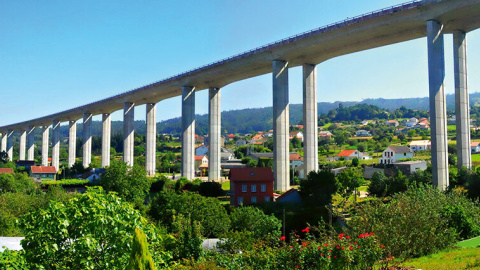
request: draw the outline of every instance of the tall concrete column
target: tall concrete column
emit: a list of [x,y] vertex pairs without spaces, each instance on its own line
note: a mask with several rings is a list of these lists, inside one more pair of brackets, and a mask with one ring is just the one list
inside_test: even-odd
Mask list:
[[134,103],[128,102],[124,102],[124,111],[123,132],[124,146],[123,161],[129,166],[133,166],[134,162]]
[[7,146],[7,136],[8,132],[4,134],[2,134],[1,147],[0,151],[2,152],[6,152]]
[[455,100],[456,124],[457,155],[457,165],[459,170],[463,166],[471,168],[472,164],[471,159],[470,132],[470,121],[469,98],[467,83],[466,43],[466,36],[465,32],[459,31],[453,31],[454,53]]
[[42,166],[48,166],[49,144],[48,142],[49,140],[49,126],[43,126],[42,141]]
[[272,65],[273,69],[273,107],[274,153],[274,179],[275,177],[274,189],[284,191],[288,190],[290,185],[289,148],[289,102],[288,79],[288,62],[279,60],[275,60]]
[[102,168],[104,168],[110,166],[110,159],[111,137],[111,117],[109,113],[104,113],[102,116]]
[[83,116],[83,144],[82,146],[83,150],[82,163],[85,168],[89,167],[91,162],[92,137],[91,130],[92,119],[93,115],[89,113],[84,113]]
[[304,175],[306,176],[311,171],[318,171],[318,135],[317,92],[316,65],[304,64],[303,67],[303,110],[304,142]]
[[59,164],[60,146],[60,136],[59,132],[60,128],[60,122],[58,121],[53,121],[52,128],[52,165],[58,172],[59,168]]
[[34,140],[35,140],[34,133],[35,127],[33,126],[29,126],[27,132],[27,160],[29,161],[33,161],[34,159],[34,151],[35,147]]
[[20,141],[19,156],[19,160],[25,160],[26,152],[26,142],[27,132],[26,130],[22,130],[21,132],[20,130]]
[[433,185],[441,190],[445,190],[449,185],[448,162],[447,139],[446,116],[446,99],[444,87],[445,69],[443,28],[442,24],[432,20],[427,22],[428,59],[429,81],[430,118],[431,130],[431,159],[432,167]]
[[190,180],[194,178],[194,174],[195,168],[194,168],[195,134],[195,91],[194,87],[184,86],[182,89],[182,176],[187,178]]
[[146,154],[145,152],[146,158],[146,169],[147,175],[155,175],[156,167],[156,103],[147,103],[146,106]]
[[8,131],[7,134],[7,152],[9,161],[13,161],[13,135],[14,131]]
[[69,121],[69,137],[68,142],[69,140],[68,161],[68,166],[71,167],[75,164],[76,160],[76,151],[77,131],[77,124],[75,120],[71,121]]
[[221,141],[221,93],[219,88],[209,88],[209,137],[208,135],[209,143],[209,181],[220,180],[221,158],[220,139]]

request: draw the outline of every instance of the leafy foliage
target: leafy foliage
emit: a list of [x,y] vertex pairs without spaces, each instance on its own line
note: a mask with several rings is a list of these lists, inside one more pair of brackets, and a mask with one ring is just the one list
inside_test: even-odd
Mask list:
[[60,185],[64,186],[73,185],[86,185],[90,183],[90,181],[89,180],[71,179],[63,179],[65,180],[51,181],[42,181],[42,185],[46,186],[53,185]]
[[151,186],[151,180],[146,175],[145,169],[137,165],[130,167],[125,163],[121,161],[114,160],[104,173],[101,175],[100,185],[107,191],[112,191],[117,192],[118,196],[127,201],[135,203],[136,206],[141,206],[144,204],[145,198]]
[[26,259],[32,268],[53,269],[123,269],[128,262],[135,228],[142,229],[151,243],[150,251],[156,263],[160,265],[165,264],[170,255],[162,250],[162,236],[157,235],[155,227],[147,222],[144,217],[128,203],[124,202],[113,193],[105,194],[101,187],[87,189],[86,193],[75,196],[65,203],[55,202],[50,202],[46,209],[40,209],[23,217],[20,224],[25,234],[25,238],[21,243],[24,250]]
[[133,240],[132,250],[130,260],[126,270],[157,270],[154,264],[151,256],[148,249],[148,245],[146,237],[144,233],[139,229],[135,227],[135,232]]
[[0,252],[0,269],[11,270],[27,270],[31,269],[28,266],[26,261],[24,257],[24,252],[22,251],[18,251],[5,249],[3,252]]
[[230,221],[226,211],[217,199],[204,197],[195,193],[188,192],[177,194],[173,192],[161,192],[151,201],[149,214],[154,220],[158,221],[172,232],[173,230],[172,223],[173,225],[176,216],[181,215],[186,216],[191,215],[191,220],[200,222],[202,235],[207,238],[214,237],[218,237],[227,232],[230,226]]
[[251,241],[263,241],[269,244],[277,243],[278,240],[281,235],[281,222],[273,215],[266,215],[263,211],[258,208],[249,206],[239,207],[234,209],[230,215],[231,223],[231,229],[235,231],[246,231],[251,233],[252,235]]
[[23,173],[18,173],[14,174],[0,174],[0,194],[10,192],[30,194],[36,191],[37,187],[31,178],[27,174]]
[[313,171],[309,172],[306,179],[300,182],[300,193],[302,197],[308,204],[321,205],[326,205],[331,203],[333,193],[336,193],[339,187],[335,178],[335,175],[329,170],[322,170],[317,172]]

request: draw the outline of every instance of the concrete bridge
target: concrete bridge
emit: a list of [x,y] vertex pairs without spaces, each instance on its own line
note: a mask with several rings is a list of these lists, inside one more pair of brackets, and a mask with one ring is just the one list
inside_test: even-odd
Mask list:
[[103,127],[102,152],[102,166],[109,166],[110,158],[111,113],[124,109],[124,161],[133,166],[134,130],[133,126],[135,106],[146,104],[146,170],[150,175],[155,173],[156,103],[175,96],[182,95],[182,175],[190,179],[194,178],[195,91],[209,89],[209,136],[210,140],[209,163],[209,181],[220,178],[220,106],[221,88],[231,83],[272,72],[274,132],[274,163],[275,189],[286,191],[289,187],[289,123],[288,68],[303,66],[303,94],[305,171],[318,170],[316,65],[334,57],[419,38],[427,37],[432,154],[433,183],[440,189],[444,189],[449,185],[448,172],[446,113],[446,104],[444,88],[445,67],[444,54],[444,34],[454,34],[455,89],[457,126],[457,146],[458,166],[471,167],[469,119],[466,60],[466,34],[480,27],[480,0],[424,0],[410,2],[352,18],[303,33],[203,66],[121,94],[58,113],[23,122],[0,127],[2,137],[0,150],[7,152],[11,161],[13,153],[13,134],[18,133],[20,137],[20,159],[34,160],[34,147],[33,130],[40,127],[43,131],[42,150],[42,165],[48,164],[49,131],[52,126],[52,165],[58,169],[60,144],[59,127],[61,122],[69,122],[69,152],[68,165],[75,163],[76,123],[83,118],[83,164],[86,168],[91,163],[91,123],[93,115],[102,115]]

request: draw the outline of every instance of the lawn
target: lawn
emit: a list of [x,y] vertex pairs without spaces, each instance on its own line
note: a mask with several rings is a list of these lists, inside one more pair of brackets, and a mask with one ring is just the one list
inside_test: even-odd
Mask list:
[[432,270],[440,270],[463,269],[480,269],[480,248],[458,248],[447,251],[445,251],[422,257],[415,259],[409,259],[400,265],[405,266],[414,267],[415,269]]
[[455,132],[456,130],[456,125],[447,125],[447,132]]
[[471,248],[480,247],[480,236],[478,237],[466,240],[459,242],[458,242],[456,246],[464,248]]
[[480,162],[480,154],[473,154],[471,155],[472,161],[473,162]]
[[222,183],[222,189],[224,190],[228,190],[226,191],[230,190],[230,181],[227,181]]

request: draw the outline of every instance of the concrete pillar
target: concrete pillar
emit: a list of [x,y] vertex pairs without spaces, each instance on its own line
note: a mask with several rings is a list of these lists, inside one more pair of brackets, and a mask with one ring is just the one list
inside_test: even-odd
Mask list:
[[26,142],[27,132],[26,130],[22,130],[21,132],[20,130],[20,141],[19,156],[19,160],[25,160],[26,152]]
[[195,136],[195,91],[194,87],[184,86],[182,89],[182,176],[189,179],[193,179],[195,170],[194,166]]
[[7,134],[7,152],[9,161],[13,161],[13,135],[14,131],[8,131]]
[[310,171],[318,171],[318,133],[317,94],[316,65],[304,64],[303,67],[303,121],[304,131],[303,129],[304,137],[304,172],[305,178]]
[[29,126],[27,132],[27,160],[29,161],[33,161],[34,159],[34,151],[35,147],[34,140],[35,139],[34,134],[35,127]]
[[42,141],[42,166],[48,166],[49,144],[48,142],[49,140],[49,126],[43,126]]
[[220,180],[221,158],[221,148],[220,144],[221,136],[221,93],[219,88],[209,88],[209,134],[208,138],[209,142],[209,181]]
[[83,151],[82,161],[84,168],[86,168],[90,166],[91,160],[92,138],[91,129],[92,119],[93,115],[89,113],[84,113],[83,116],[83,143],[82,147]]
[[467,83],[466,43],[466,36],[465,32],[459,31],[453,31],[454,51],[454,61],[455,101],[456,123],[457,158],[457,165],[459,170],[463,166],[471,168],[472,164],[471,159],[470,132],[470,121],[469,98]]
[[60,128],[60,122],[58,121],[53,121],[52,128],[52,165],[58,172],[59,168],[59,164],[60,146],[60,136],[59,132]]
[[156,103],[147,103],[146,106],[146,154],[145,152],[146,158],[145,163],[147,175],[155,175],[156,167]]
[[111,137],[111,117],[109,113],[106,113],[102,115],[102,168],[104,168],[110,166],[110,159]]
[[124,146],[123,161],[129,166],[133,166],[134,162],[134,103],[128,102],[124,102],[124,113],[123,130]]
[[430,118],[431,130],[431,159],[432,167],[433,185],[441,190],[445,190],[449,185],[448,162],[448,156],[446,118],[446,98],[444,88],[445,69],[444,54],[444,48],[443,27],[441,23],[432,20],[427,22],[428,59],[429,81]]
[[8,132],[4,134],[2,134],[1,147],[0,151],[2,152],[6,152],[7,146],[7,136]]
[[275,177],[274,189],[284,191],[288,190],[290,185],[289,146],[289,103],[288,80],[288,62],[279,60],[275,60],[272,65],[273,69],[273,113],[274,147],[274,179]]
[[68,142],[69,140],[68,161],[68,166],[71,167],[75,164],[76,160],[76,154],[77,128],[77,124],[75,120],[73,121],[69,121],[69,137]]

